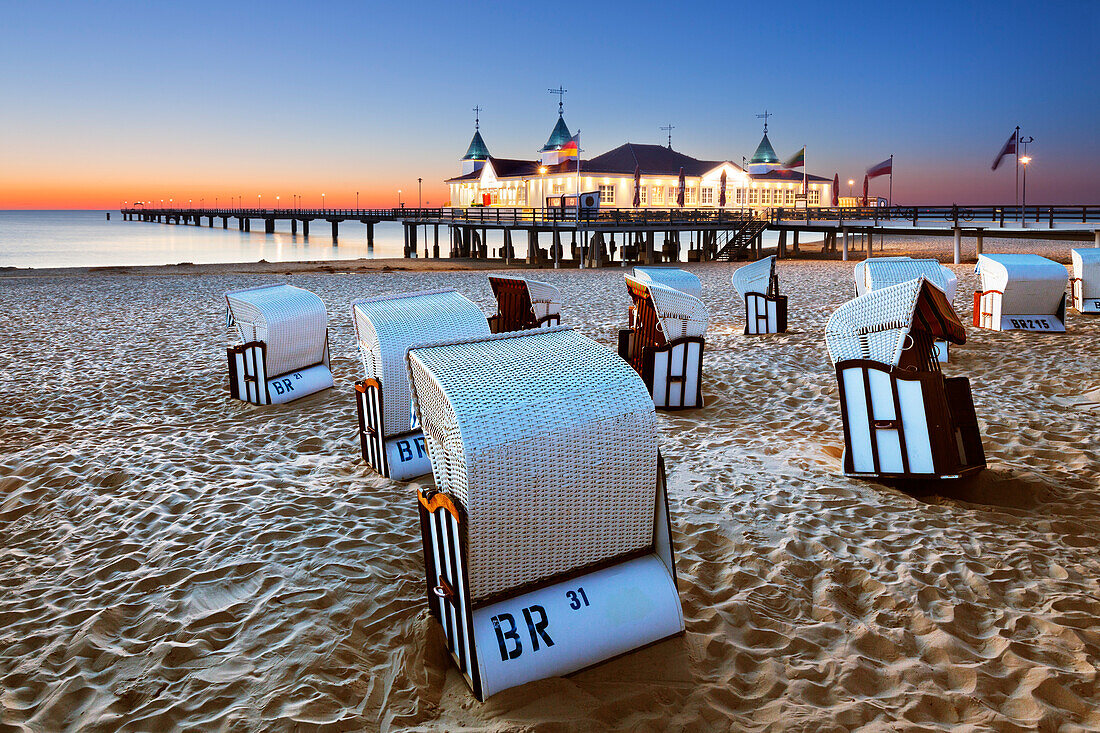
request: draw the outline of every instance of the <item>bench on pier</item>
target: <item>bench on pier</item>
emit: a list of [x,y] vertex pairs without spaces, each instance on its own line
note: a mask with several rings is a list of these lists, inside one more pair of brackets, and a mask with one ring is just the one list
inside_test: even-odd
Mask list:
[[668,410],[702,407],[701,383],[702,359],[708,315],[705,305],[693,295],[652,282],[647,283],[629,276],[624,277],[633,302],[628,315],[629,328],[619,331],[618,352],[641,376],[650,392],[656,407]]
[[407,359],[415,406],[434,469],[435,487],[418,492],[426,596],[431,614],[442,627],[452,661],[479,700],[523,683],[574,672],[683,632],[684,618],[677,588],[663,463],[658,448],[656,414],[646,387],[632,369],[604,347],[569,328],[556,327],[410,348]]
[[911,281],[868,292],[837,308],[826,326],[826,343],[838,382],[845,444],[843,467],[847,475],[893,479],[934,479],[957,478],[985,468],[985,458],[968,378],[943,376],[933,347],[936,340],[965,343],[965,331],[942,290],[923,277]]
[[329,364],[327,310],[321,298],[309,291],[286,284],[270,284],[262,286],[232,291],[225,293],[227,308],[227,328],[235,327],[241,342],[227,347],[230,393],[233,398],[257,405],[282,404],[331,387],[334,383]]
[[778,277],[775,271],[776,256],[772,255],[739,268],[732,274],[732,283],[744,302],[746,315],[745,335],[785,333],[787,326],[787,297],[779,293]]
[[497,302],[497,312],[488,319],[491,333],[500,333],[560,325],[561,296],[557,288],[547,283],[509,275],[490,275],[488,279]]
[[1079,312],[1085,314],[1095,314],[1100,313],[1100,248],[1082,248],[1071,250],[1073,273],[1071,280],[1072,306]]
[[981,276],[981,289],[973,294],[973,326],[995,330],[1020,330],[1044,332],[1065,332],[1066,291],[1068,279],[1067,270],[1063,265],[1035,254],[979,254],[976,270]]
[[365,375],[355,386],[355,392],[361,451],[364,461],[379,474],[397,480],[408,480],[432,471],[423,436],[413,414],[405,354],[411,346],[424,343],[490,335],[485,316],[478,306],[452,289],[390,295],[353,301],[352,317]]

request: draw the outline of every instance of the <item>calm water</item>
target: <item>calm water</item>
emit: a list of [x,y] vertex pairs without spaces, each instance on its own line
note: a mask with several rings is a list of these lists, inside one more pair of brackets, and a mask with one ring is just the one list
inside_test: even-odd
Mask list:
[[[301,261],[402,256],[403,236],[400,224],[386,222],[375,226],[375,247],[367,248],[365,226],[356,221],[341,222],[339,246],[332,246],[329,223],[314,220],[309,238],[289,233],[290,222],[278,222],[275,234],[264,234],[262,222],[253,220],[253,232],[239,232],[234,218],[230,220],[229,229],[222,229],[220,219],[216,219],[216,228],[124,221],[117,211],[111,212],[111,221],[106,221],[106,211],[0,211],[0,267],[71,267],[121,265],[161,265],[188,262],[197,264],[206,263],[273,261]],[[441,249],[447,251],[446,232],[441,230]]]

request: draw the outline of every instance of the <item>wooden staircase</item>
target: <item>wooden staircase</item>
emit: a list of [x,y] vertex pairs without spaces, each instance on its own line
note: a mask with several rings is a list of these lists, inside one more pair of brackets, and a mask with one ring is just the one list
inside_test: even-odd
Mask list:
[[766,229],[769,223],[768,219],[748,218],[741,222],[739,228],[723,232],[725,239],[720,238],[718,244],[720,248],[715,257],[716,261],[732,261],[736,259],[745,259],[747,250],[756,236]]

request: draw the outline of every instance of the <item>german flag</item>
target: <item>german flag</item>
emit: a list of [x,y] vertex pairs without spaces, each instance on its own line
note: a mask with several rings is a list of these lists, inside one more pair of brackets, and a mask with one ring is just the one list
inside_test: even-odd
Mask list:
[[560,157],[577,157],[579,154],[579,142],[580,134],[579,132],[564,143],[558,152]]

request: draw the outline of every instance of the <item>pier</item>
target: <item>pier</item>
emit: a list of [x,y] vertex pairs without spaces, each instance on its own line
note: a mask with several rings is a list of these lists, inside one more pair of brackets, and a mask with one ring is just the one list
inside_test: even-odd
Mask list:
[[[777,232],[779,257],[798,255],[808,236],[823,243],[823,252],[848,260],[854,238],[887,235],[953,237],[953,261],[960,263],[963,238],[974,238],[979,255],[986,237],[1091,241],[1100,248],[1100,205],[996,206],[941,206],[843,207],[711,209],[687,208],[606,208],[578,218],[573,210],[497,207],[357,209],[321,209],[123,208],[123,220],[216,227],[227,229],[232,218],[240,231],[251,231],[251,221],[261,222],[265,233],[274,233],[276,221],[290,221],[292,234],[310,235],[310,222],[328,223],[333,244],[338,244],[340,223],[355,220],[365,225],[368,247],[374,244],[374,225],[383,222],[401,223],[404,231],[404,256],[497,259],[509,264],[520,260],[532,265],[563,264],[598,267],[616,260],[649,264],[678,261],[685,243],[687,261],[733,260],[762,256],[764,232]],[[497,241],[490,246],[490,231]]]

